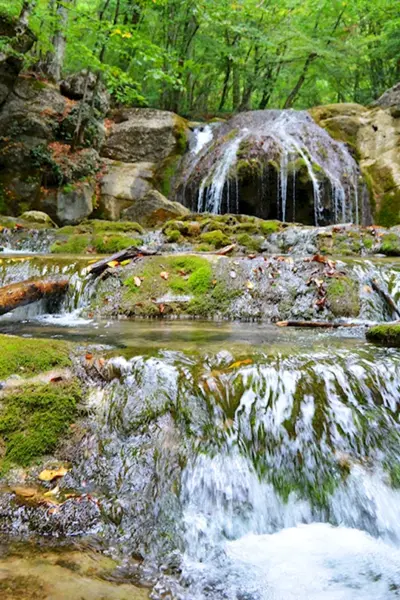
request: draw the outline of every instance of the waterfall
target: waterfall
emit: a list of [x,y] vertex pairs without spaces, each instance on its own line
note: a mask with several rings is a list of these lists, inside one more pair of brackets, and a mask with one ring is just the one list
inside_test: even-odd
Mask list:
[[[196,131],[191,150],[183,160],[177,188],[177,198],[199,212],[205,211],[215,213],[246,211],[265,218],[279,218],[284,221],[296,216],[295,209],[306,223],[315,225],[344,222],[366,222],[369,217],[359,199],[361,187],[359,169],[345,144],[333,140],[328,133],[317,125],[306,112],[290,110],[270,110],[240,113],[229,121]],[[261,180],[264,192],[254,198],[254,185],[257,180]],[[292,182],[293,198],[288,196],[289,182]],[[307,210],[312,197],[312,211]],[[292,205],[289,214],[287,209],[289,200]]]
[[74,475],[102,492],[106,534],[119,539],[125,552],[140,552],[152,564],[162,564],[165,571],[179,565],[181,579],[161,575],[151,594],[156,599],[166,594],[188,600],[249,598],[253,600],[320,599],[391,600],[400,584],[400,491],[393,486],[400,473],[398,403],[400,387],[400,355],[396,350],[374,349],[332,349],[303,351],[289,355],[255,353],[243,361],[226,352],[195,354],[160,350],[155,356],[111,359],[106,368],[111,381],[93,396],[90,408],[95,420],[83,461]]

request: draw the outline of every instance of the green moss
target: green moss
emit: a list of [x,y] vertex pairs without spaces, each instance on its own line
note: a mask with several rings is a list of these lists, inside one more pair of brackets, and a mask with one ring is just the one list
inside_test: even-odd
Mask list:
[[0,435],[5,445],[5,453],[0,465],[3,472],[13,465],[29,466],[36,459],[54,451],[61,436],[67,433],[70,425],[77,416],[77,407],[82,397],[80,386],[76,381],[25,386],[20,390],[7,394],[3,400],[0,412]]
[[216,231],[211,231],[203,233],[200,236],[201,241],[206,243],[216,248],[221,248],[229,244],[230,240],[223,232],[219,230],[214,230]]
[[240,245],[245,247],[248,250],[256,252],[259,252],[261,248],[263,240],[262,239],[253,237],[248,234],[242,234],[238,236],[237,237],[237,241]]
[[335,317],[357,317],[360,310],[360,302],[358,284],[347,277],[344,276],[337,279],[330,279],[327,285],[326,294],[330,310]]
[[120,222],[98,220],[94,220],[85,223],[84,226],[89,226],[94,233],[110,232],[129,233],[135,232],[139,234],[143,234],[144,230],[142,226],[135,222],[122,221]]
[[229,310],[232,303],[241,293],[239,290],[229,290],[222,282],[218,282],[212,289],[210,293],[206,295],[199,295],[191,300],[187,308],[187,313],[190,315],[207,319],[211,318],[216,315],[224,316]]
[[397,189],[392,191],[385,193],[380,203],[380,208],[378,212],[376,220],[377,224],[384,226],[389,227],[396,225],[400,223],[400,190]]
[[69,352],[69,345],[63,341],[20,338],[12,336],[0,335],[0,380],[5,379],[11,375],[17,374],[23,377],[29,377],[42,372],[48,371],[56,367],[66,367],[70,365]]
[[390,233],[383,236],[382,238],[380,251],[384,254],[391,256],[400,256],[400,238],[394,233]]
[[383,325],[378,325],[371,328],[367,331],[366,336],[369,341],[374,342],[380,343],[389,346],[396,347],[400,347],[400,325],[396,324],[381,324]]
[[270,235],[279,231],[281,227],[281,222],[272,220],[273,221],[261,221],[260,224],[260,228],[262,233],[267,236]]
[[172,229],[168,229],[166,232],[167,241],[170,243],[175,243],[179,242],[182,238],[181,233],[177,230]]
[[135,238],[122,234],[117,234],[113,235],[96,235],[92,241],[92,245],[96,252],[103,254],[112,254],[123,250],[132,246],[140,246],[142,242],[140,239]]
[[76,234],[71,236],[68,240],[60,241],[55,242],[51,247],[49,252],[57,254],[63,253],[66,254],[83,254],[89,246],[91,239],[90,235],[86,234]]

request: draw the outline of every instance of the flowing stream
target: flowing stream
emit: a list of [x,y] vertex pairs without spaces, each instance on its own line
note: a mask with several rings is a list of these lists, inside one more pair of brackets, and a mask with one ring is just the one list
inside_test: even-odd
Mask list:
[[[106,379],[90,381],[90,419],[80,458],[71,472],[69,484],[98,495],[102,508],[102,522],[96,531],[110,546],[112,553],[128,562],[131,556],[142,555],[141,577],[152,584],[149,598],[188,600],[389,600],[400,596],[400,351],[367,344],[362,327],[328,332],[282,330],[271,325],[166,322],[96,321],[85,312],[96,287],[85,277],[86,258],[9,255],[2,258],[0,274],[3,285],[30,277],[71,276],[71,291],[62,306],[49,307],[40,304],[0,318],[0,332],[76,340],[112,350],[105,366]],[[351,262],[352,275],[363,289],[372,277],[398,301],[400,297],[400,266],[397,261],[369,261],[358,259]],[[383,304],[370,300],[366,289],[359,322],[391,320]]]

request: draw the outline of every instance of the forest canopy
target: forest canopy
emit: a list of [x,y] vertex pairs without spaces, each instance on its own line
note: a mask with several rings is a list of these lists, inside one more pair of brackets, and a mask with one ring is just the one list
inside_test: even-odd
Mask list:
[[[57,80],[73,72],[88,69],[101,78],[112,94],[116,103],[161,108],[192,116],[208,116],[250,109],[281,108],[301,108],[336,102],[353,102],[368,104],[400,79],[400,4],[397,0],[63,0],[0,0],[0,15],[27,23],[37,39],[24,59],[26,68],[34,70],[38,77]],[[4,51],[9,40],[2,38],[0,52]]]

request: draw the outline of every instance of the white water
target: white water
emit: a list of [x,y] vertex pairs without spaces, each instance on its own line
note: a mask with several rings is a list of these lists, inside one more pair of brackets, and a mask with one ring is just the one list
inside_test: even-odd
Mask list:
[[[242,143],[247,143],[250,149],[245,151],[245,156],[265,160],[265,169],[271,160],[279,163],[278,190],[264,190],[262,202],[269,202],[271,197],[278,194],[278,218],[284,221],[296,220],[297,191],[295,186],[296,170],[289,169],[299,158],[305,167],[312,186],[314,199],[314,224],[318,225],[324,218],[324,208],[329,210],[331,223],[348,222],[359,223],[363,217],[362,213],[363,207],[359,203],[359,169],[345,145],[330,138],[329,134],[314,123],[306,112],[288,111],[257,111],[239,114],[226,124],[216,127],[214,132],[210,127],[195,131],[195,140],[191,151],[186,160],[183,191],[185,197],[188,182],[200,172],[202,176],[198,186],[197,210],[220,214],[224,206],[225,212],[238,212],[240,204],[236,169],[237,155]],[[293,214],[287,214],[288,190],[289,177],[292,181]],[[220,145],[214,144],[220,138]],[[326,194],[330,195],[328,203]]]

